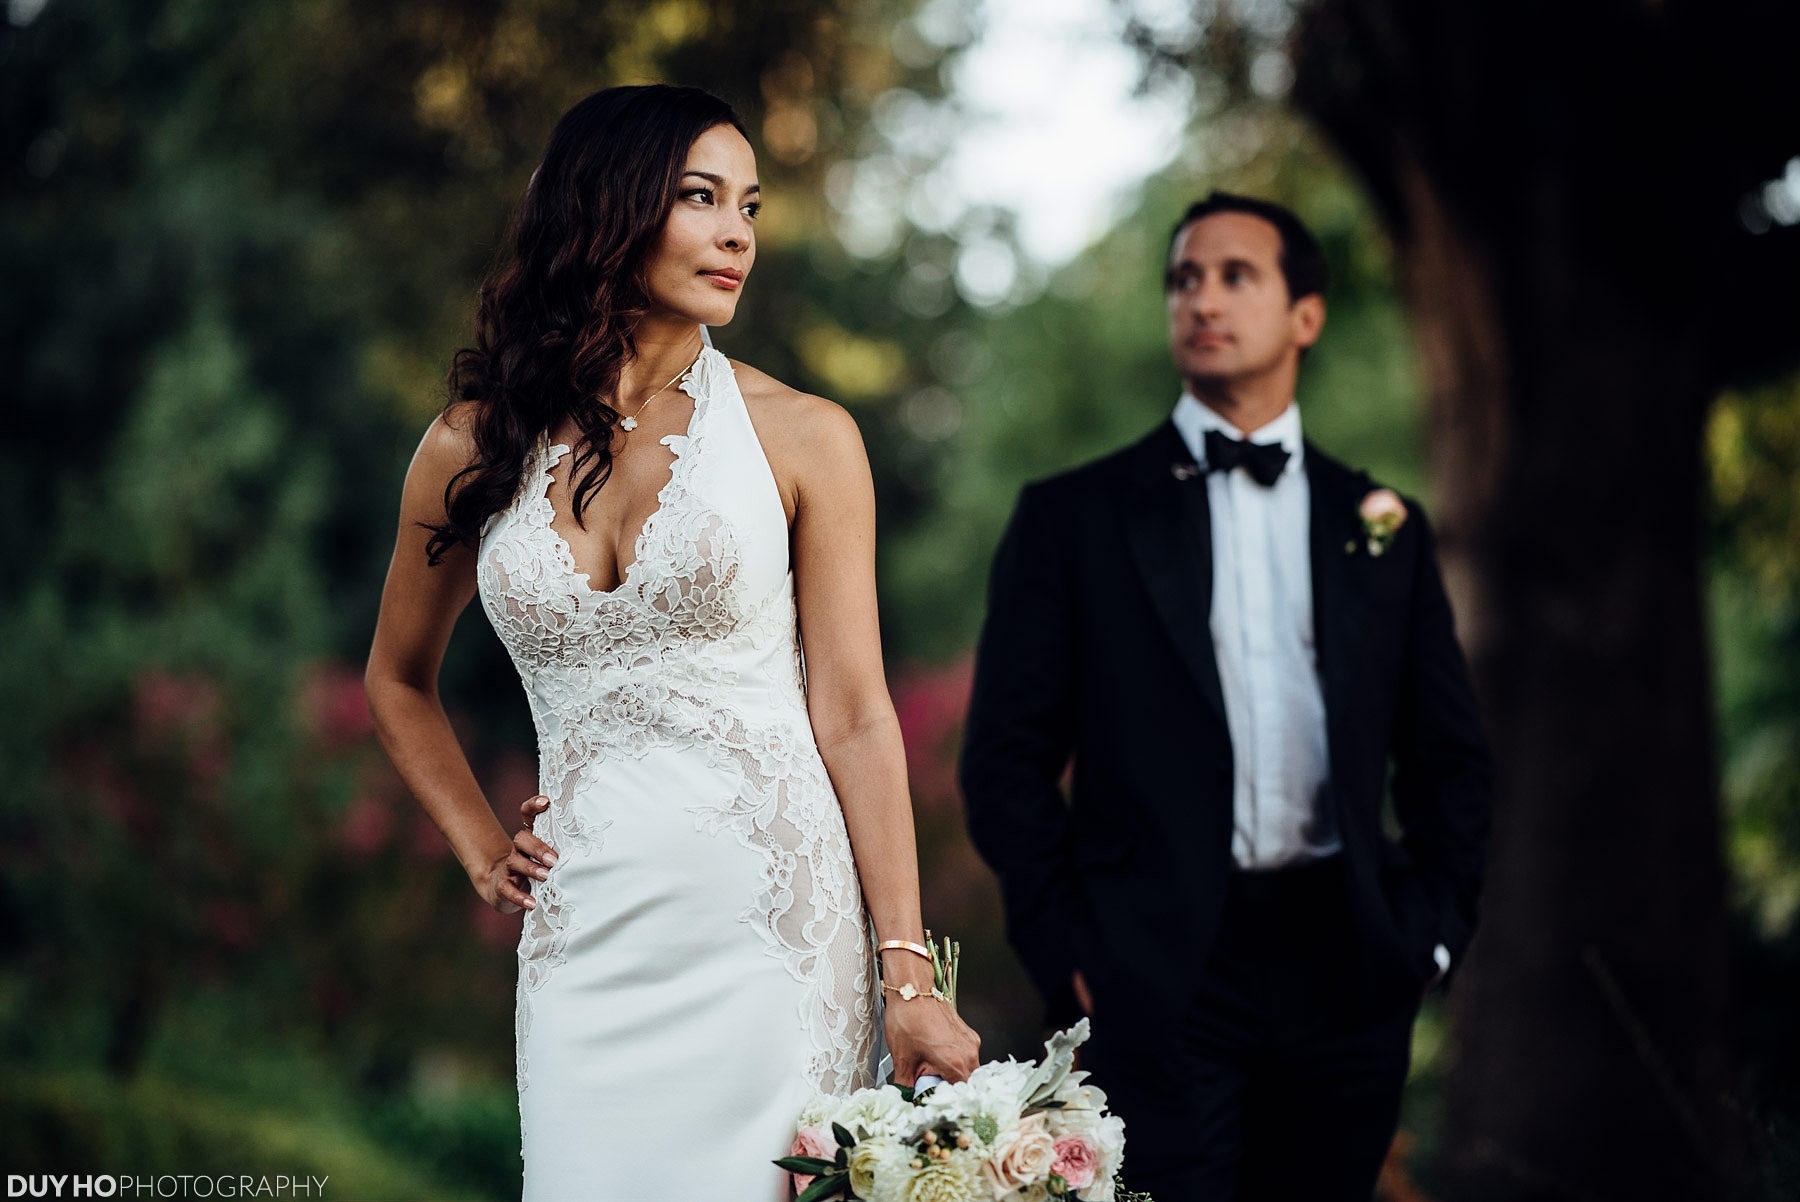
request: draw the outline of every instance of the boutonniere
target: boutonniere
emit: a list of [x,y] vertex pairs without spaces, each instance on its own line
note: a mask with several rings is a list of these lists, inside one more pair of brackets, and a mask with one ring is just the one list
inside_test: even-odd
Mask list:
[[[1396,493],[1388,489],[1377,489],[1364,496],[1359,507],[1359,517],[1363,533],[1364,544],[1369,555],[1377,557],[1384,553],[1404,523],[1407,515],[1404,503]],[[1347,554],[1354,554],[1359,543],[1352,539],[1345,548]]]

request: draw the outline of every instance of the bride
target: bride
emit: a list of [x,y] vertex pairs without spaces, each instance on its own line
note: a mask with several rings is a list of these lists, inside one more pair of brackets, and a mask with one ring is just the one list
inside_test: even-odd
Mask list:
[[[526,912],[518,948],[517,1065],[526,1199],[773,1199],[786,1196],[786,1176],[769,1162],[789,1150],[795,1116],[813,1092],[843,1093],[873,1084],[884,1041],[902,1084],[928,1073],[959,1081],[977,1066],[978,1038],[930,987],[902,744],[881,663],[874,570],[874,498],[865,449],[849,414],[712,350],[703,328],[730,322],[755,259],[756,164],[740,121],[725,103],[699,90],[659,85],[605,89],[581,101],[558,122],[514,219],[510,258],[482,290],[475,345],[455,358],[452,401],[426,432],[405,478],[399,528],[367,670],[368,697],[384,747],[491,907]],[[439,664],[457,617],[476,593],[523,680],[538,734],[540,794],[521,803],[524,828],[508,836],[474,779],[435,690]]]

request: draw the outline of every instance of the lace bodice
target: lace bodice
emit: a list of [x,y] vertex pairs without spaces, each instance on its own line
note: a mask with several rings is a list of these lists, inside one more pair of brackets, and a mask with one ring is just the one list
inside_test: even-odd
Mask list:
[[[762,856],[762,888],[741,914],[807,990],[805,1024],[816,1052],[804,1070],[813,1086],[831,1093],[866,1085],[874,1015],[862,901],[841,813],[814,743],[806,708],[785,511],[726,357],[708,347],[681,386],[695,401],[687,433],[662,439],[676,456],[656,509],[636,541],[634,560],[614,591],[595,591],[552,526],[551,469],[571,448],[539,438],[512,506],[491,518],[481,538],[477,572],[482,605],[521,675],[537,730],[541,789],[550,799],[548,840],[559,846],[586,847],[603,838],[610,823],[573,799],[615,766],[670,747],[702,756],[718,771],[718,796],[688,809],[699,829],[730,834]],[[578,915],[558,887],[554,867],[526,917],[520,945],[521,1041],[529,1020],[529,995],[555,972]]]

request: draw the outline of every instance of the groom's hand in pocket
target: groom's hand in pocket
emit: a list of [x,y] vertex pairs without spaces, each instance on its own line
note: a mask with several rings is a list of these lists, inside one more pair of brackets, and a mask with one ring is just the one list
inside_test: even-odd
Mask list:
[[[1094,1003],[1091,991],[1081,970],[1075,970],[1072,975],[1072,988],[1076,1001],[1083,1014],[1092,1019],[1094,1012]],[[1079,1071],[1082,1067],[1082,1047],[1078,1046],[1073,1050],[1073,1068]]]
[[1085,1015],[1092,1017],[1094,1012],[1094,1002],[1086,980],[1080,970],[1075,970],[1072,977],[1072,986],[1075,997],[1080,1008]]

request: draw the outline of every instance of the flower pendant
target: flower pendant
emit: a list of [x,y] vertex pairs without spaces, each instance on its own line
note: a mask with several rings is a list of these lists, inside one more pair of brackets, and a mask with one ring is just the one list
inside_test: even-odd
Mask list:
[[635,416],[626,416],[621,420],[620,425],[622,429],[628,432],[636,429],[638,424]]

